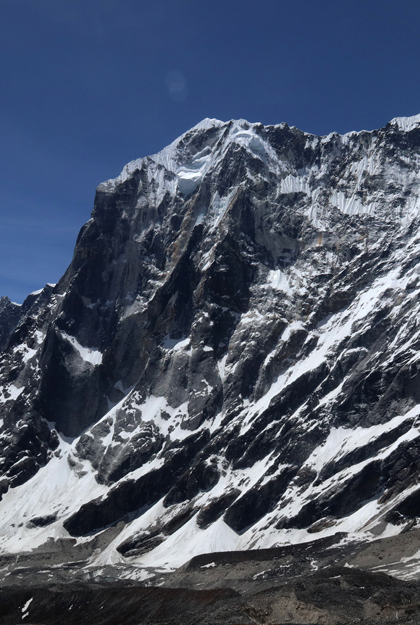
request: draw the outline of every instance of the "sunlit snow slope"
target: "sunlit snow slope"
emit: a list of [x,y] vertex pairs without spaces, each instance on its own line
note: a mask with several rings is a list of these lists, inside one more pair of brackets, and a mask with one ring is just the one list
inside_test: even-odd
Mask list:
[[272,546],[346,531],[370,539],[414,528],[420,515],[420,324],[420,117],[396,118],[381,130],[317,137],[283,124],[267,127],[242,121],[204,120],[157,155],[130,162],[119,176],[98,186],[92,218],[80,231],[71,265],[59,283],[30,296],[19,311],[2,299],[4,322],[0,365],[1,455],[0,549],[7,554],[69,544],[91,564],[126,563],[148,566],[179,566],[198,553]]

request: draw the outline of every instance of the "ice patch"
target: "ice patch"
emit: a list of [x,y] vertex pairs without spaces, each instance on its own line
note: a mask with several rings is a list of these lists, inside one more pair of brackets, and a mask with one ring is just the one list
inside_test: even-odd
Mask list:
[[255,131],[254,126],[258,126],[258,124],[251,124],[241,118],[240,120],[234,120],[232,128],[229,137],[230,141],[234,142],[243,147],[253,155],[262,160],[268,165],[270,162],[274,163],[278,163],[278,158],[274,150],[268,141],[266,141],[259,135]]
[[208,168],[212,154],[210,148],[206,147],[205,149],[195,155],[187,165],[181,167],[177,172],[179,190],[185,195],[187,195],[194,191],[201,181]]
[[189,171],[184,171],[178,172],[178,187],[183,195],[188,195],[194,191],[197,187],[201,181],[201,172]]

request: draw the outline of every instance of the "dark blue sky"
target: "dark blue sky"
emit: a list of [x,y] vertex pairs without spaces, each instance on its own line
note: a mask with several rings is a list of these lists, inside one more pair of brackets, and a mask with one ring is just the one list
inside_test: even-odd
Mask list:
[[284,122],[315,134],[379,128],[396,116],[420,114],[420,4],[419,0],[123,0],[0,0],[0,229],[0,293],[20,303],[28,293],[48,282],[56,282],[69,264],[78,230],[90,216],[96,186],[103,180],[117,176],[126,162],[156,152],[205,117],[242,118],[267,124]]

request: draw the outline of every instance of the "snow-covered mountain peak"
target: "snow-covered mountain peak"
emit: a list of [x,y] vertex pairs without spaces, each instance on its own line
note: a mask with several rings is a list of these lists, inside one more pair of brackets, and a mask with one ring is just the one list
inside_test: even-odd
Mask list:
[[191,131],[198,130],[207,130],[216,127],[220,127],[226,124],[226,122],[224,122],[218,119],[214,118],[205,118],[197,124],[193,127],[192,126]]
[[416,321],[420,313],[420,140],[415,118],[374,131],[317,137],[283,124],[270,126],[239,120],[204,120],[159,153],[130,162],[120,176],[99,186],[92,217],[79,234],[73,261],[60,282],[30,297],[19,311],[6,300],[1,301],[4,332],[0,362],[0,434],[3,445],[1,466],[0,542],[3,549],[19,551],[21,545],[42,547],[49,537],[76,540],[79,549],[92,547],[88,562],[181,563],[199,551],[271,546],[345,531],[365,536],[392,535],[417,523],[420,459],[420,335]]
[[405,132],[409,132],[414,129],[420,128],[420,114],[408,117],[399,117],[392,119],[390,123],[397,126],[400,130]]
[[[225,122],[212,118],[205,118],[162,150],[149,158],[177,175],[183,166],[183,158],[185,158],[185,150],[180,149],[185,142],[186,138],[198,133],[214,130],[230,129],[224,142],[236,142],[248,148],[258,154],[265,153],[266,149],[259,130],[264,127],[259,123],[251,123],[244,119],[232,120]],[[141,168],[144,158],[140,158],[132,161],[125,166],[119,176],[102,183],[101,189],[111,191],[119,184],[126,181],[135,171]],[[415,116],[394,118],[390,123],[402,131],[408,132],[420,126],[420,114]],[[322,143],[328,143],[336,137],[345,142],[359,134],[356,130],[342,135],[334,132],[319,138],[309,133],[302,133],[309,138],[320,139]],[[289,127],[285,122],[271,127],[279,131],[284,130],[301,133],[301,131],[294,127]],[[378,131],[369,131],[373,133]]]

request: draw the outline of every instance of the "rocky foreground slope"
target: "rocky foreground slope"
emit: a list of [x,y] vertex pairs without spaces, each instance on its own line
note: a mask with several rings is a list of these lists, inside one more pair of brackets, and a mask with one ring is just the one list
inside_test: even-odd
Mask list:
[[87,571],[78,570],[78,575],[69,576],[63,567],[32,571],[28,566],[15,569],[0,582],[0,625],[15,625],[29,622],[33,625],[155,625],[274,625],[294,624],[308,625],[317,623],[321,625],[394,625],[398,624],[417,625],[420,614],[420,582],[395,579],[381,572],[357,569],[381,559],[382,563],[388,564],[420,543],[419,529],[405,534],[371,543],[366,547],[359,545],[340,545],[340,534],[309,542],[277,548],[215,553],[197,556],[174,573],[142,582],[114,580],[115,567],[107,566],[110,577],[89,578]]
[[420,116],[392,120],[384,129],[318,137],[284,125],[268,126],[240,121],[204,120],[160,153],[128,164],[119,177],[98,186],[92,217],[80,232],[71,264],[59,283],[31,296],[19,310],[3,297],[0,301],[0,396],[1,416],[0,545],[7,567],[13,558],[98,568],[112,565],[147,578],[147,567],[174,569],[200,553],[279,546],[340,534],[342,542],[389,536],[414,528],[420,515],[420,326]]

